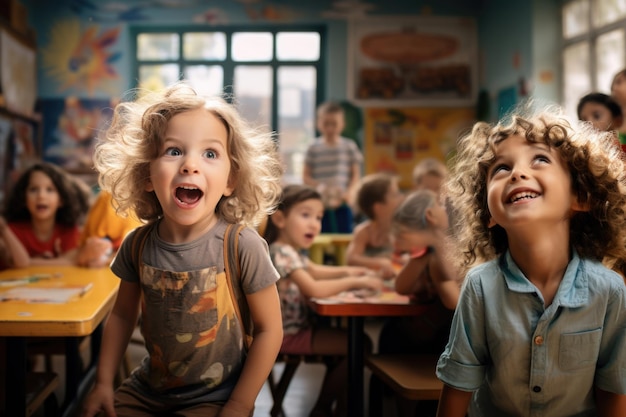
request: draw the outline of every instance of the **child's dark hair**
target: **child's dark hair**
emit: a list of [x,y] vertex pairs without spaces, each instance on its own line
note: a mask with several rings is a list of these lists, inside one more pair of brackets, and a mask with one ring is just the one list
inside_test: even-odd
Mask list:
[[510,120],[494,125],[481,122],[477,123],[470,134],[460,139],[447,188],[447,192],[456,214],[455,240],[464,256],[462,267],[467,268],[478,262],[490,260],[508,249],[507,232],[500,226],[489,227],[490,215],[487,203],[487,174],[496,156],[495,146],[513,135],[518,135],[533,143],[543,143],[556,151],[567,164],[572,180],[572,191],[582,205],[588,205],[589,211],[574,213],[570,221],[570,243],[582,257],[603,261],[610,267],[623,273],[626,256],[626,177],[623,161],[611,133],[599,131],[584,123],[573,124],[563,116],[547,110],[526,116],[524,112],[512,116]]
[[384,203],[386,199],[388,191],[396,178],[392,175],[387,173],[376,173],[367,175],[361,179],[357,193],[356,200],[359,210],[370,219],[374,219],[374,207],[375,203]]
[[[590,93],[582,97],[579,101],[577,108],[577,113],[579,120],[581,117],[581,112],[584,105],[588,103],[594,103],[602,105],[606,107],[611,113],[614,118],[623,116],[621,107],[619,105],[612,97],[604,93],[594,92],[595,93]],[[614,127],[619,129],[619,126]]]
[[[322,195],[316,190],[308,185],[292,184],[284,187],[277,204],[276,211],[281,211],[285,215],[287,215],[290,209],[296,204],[307,200],[314,199],[322,201]],[[270,218],[267,223],[263,236],[269,245],[278,239],[278,230],[271,220]]]
[[31,176],[34,172],[38,171],[43,173],[49,177],[52,181],[59,194],[62,204],[56,212],[55,218],[55,222],[60,225],[72,227],[78,225],[89,208],[91,195],[87,186],[81,183],[79,179],[72,176],[61,168],[53,164],[45,162],[40,162],[32,165],[24,171],[14,185],[5,205],[5,217],[8,222],[26,222],[31,220],[31,215],[26,205],[26,195]]

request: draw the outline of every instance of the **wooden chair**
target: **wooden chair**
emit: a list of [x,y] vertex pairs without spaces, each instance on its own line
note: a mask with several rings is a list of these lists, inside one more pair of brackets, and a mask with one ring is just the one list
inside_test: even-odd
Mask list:
[[273,405],[270,414],[273,417],[287,417],[282,406],[284,399],[290,383],[298,368],[301,363],[317,363],[324,364],[327,368],[331,369],[344,357],[331,355],[306,355],[279,353],[275,363],[284,363],[284,368],[277,382],[274,375],[274,370],[271,371],[268,377],[268,382],[273,401]]
[[370,388],[370,417],[382,416],[383,396],[382,384],[386,385],[399,395],[410,400],[438,400],[444,384],[437,378],[435,373],[438,355],[412,354],[378,354],[366,357],[365,363],[372,373]]
[[27,374],[26,387],[26,417],[32,416],[43,404],[44,417],[55,417],[59,415],[58,401],[54,392],[59,384],[59,377],[56,373],[46,372],[31,372]]

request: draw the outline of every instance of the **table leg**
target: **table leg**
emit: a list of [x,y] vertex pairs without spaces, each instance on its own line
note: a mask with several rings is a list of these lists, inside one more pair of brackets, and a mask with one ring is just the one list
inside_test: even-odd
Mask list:
[[26,416],[26,380],[27,368],[26,339],[22,337],[7,337],[6,342],[7,349],[6,356],[6,367],[7,371],[5,384],[6,402],[6,416]]
[[348,398],[348,417],[364,417],[364,378],[363,374],[364,360],[364,317],[354,316],[348,317],[348,329],[349,333],[348,340],[348,369],[349,375]]

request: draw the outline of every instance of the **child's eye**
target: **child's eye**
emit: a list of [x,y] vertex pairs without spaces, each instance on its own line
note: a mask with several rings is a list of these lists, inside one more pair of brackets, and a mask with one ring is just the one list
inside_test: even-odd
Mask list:
[[499,164],[492,167],[491,172],[491,176],[493,176],[500,172],[501,171],[505,171],[509,169],[509,168],[507,165],[503,164]]
[[204,154],[205,157],[209,159],[216,159],[218,156],[217,152],[216,152],[213,150],[206,150]]
[[549,157],[545,155],[541,154],[539,154],[534,157],[535,162],[536,161],[539,162],[548,163],[551,161]]
[[170,147],[165,150],[164,155],[173,156],[178,156],[182,155],[182,154],[181,150],[175,147]]

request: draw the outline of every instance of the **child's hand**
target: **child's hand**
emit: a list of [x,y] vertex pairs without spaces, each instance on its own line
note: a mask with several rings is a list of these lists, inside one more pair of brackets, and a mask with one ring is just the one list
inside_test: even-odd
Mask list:
[[383,280],[381,280],[378,276],[374,276],[368,275],[369,276],[364,276],[360,279],[360,283],[359,283],[362,288],[367,288],[373,290],[377,292],[381,290],[382,290],[384,283],[383,285]]
[[96,237],[89,237],[85,242],[84,246],[81,250],[80,263],[92,268],[96,268],[106,266],[108,262],[109,256],[112,252],[113,248],[112,243],[109,239]]
[[89,417],[98,416],[101,411],[104,411],[104,416],[109,417],[116,417],[117,415],[114,409],[114,392],[112,387],[107,387],[103,385],[96,384],[96,385],[83,404],[83,406],[80,417]]
[[371,275],[375,275],[376,271],[373,270],[365,267],[355,266],[347,266],[346,269],[346,274],[350,276],[358,276]]
[[378,271],[378,275],[384,280],[390,280],[394,278],[397,274],[397,272],[393,262],[391,259],[387,259],[381,258],[380,263],[380,267]]
[[252,410],[251,410],[239,403],[230,399],[223,407],[219,413],[219,417],[248,417],[252,415]]

